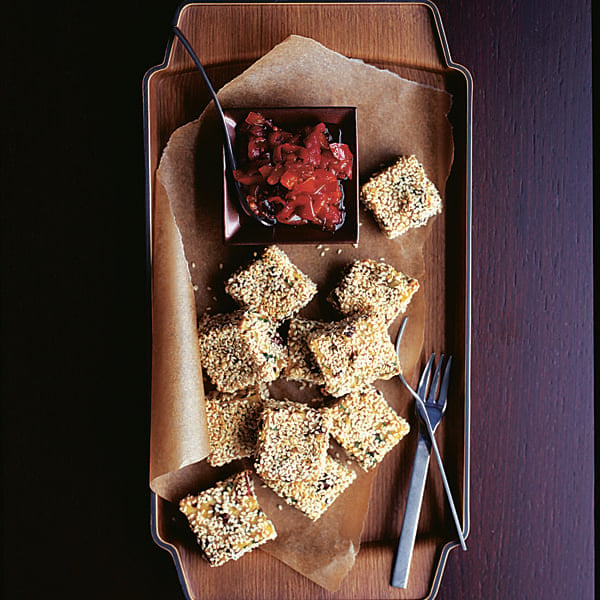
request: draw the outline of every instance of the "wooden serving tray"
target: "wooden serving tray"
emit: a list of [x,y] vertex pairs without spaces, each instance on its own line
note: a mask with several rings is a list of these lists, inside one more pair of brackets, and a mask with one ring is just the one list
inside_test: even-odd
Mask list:
[[[436,260],[436,269],[429,274],[426,295],[427,316],[424,340],[424,357],[433,351],[454,355],[453,377],[447,413],[436,434],[466,537],[469,527],[469,489],[470,339],[471,119],[472,85],[468,71],[452,62],[437,9],[430,2],[408,3],[254,3],[250,4],[194,3],[181,6],[174,20],[196,49],[216,87],[221,87],[291,34],[307,36],[346,56],[359,59],[412,80],[447,90],[454,99],[448,116],[453,128],[455,158],[446,189],[446,206],[425,247],[425,262]],[[385,460],[377,471],[359,553],[355,565],[336,593],[327,591],[260,550],[219,568],[208,567],[200,552],[181,531],[175,506],[152,493],[152,534],[157,544],[172,553],[185,596],[194,599],[238,598],[343,599],[432,598],[437,594],[448,554],[458,543],[437,466],[433,460],[425,492],[408,588],[403,591],[388,585],[406,501],[417,431],[415,425],[405,443],[410,445],[410,462],[401,466]],[[180,45],[168,46],[164,63],[147,72],[144,82],[145,135],[147,178],[148,244],[151,268],[155,257],[152,253],[156,172],[162,152],[173,130],[197,117],[209,102],[208,93],[190,58]]]

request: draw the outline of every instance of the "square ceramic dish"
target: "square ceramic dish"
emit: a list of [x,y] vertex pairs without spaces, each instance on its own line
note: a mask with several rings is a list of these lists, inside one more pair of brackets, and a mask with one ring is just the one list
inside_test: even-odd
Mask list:
[[[174,21],[194,45],[216,87],[224,85],[293,33],[309,37],[348,57],[356,58],[416,82],[445,90],[453,97],[448,118],[453,128],[454,160],[445,191],[446,209],[438,219],[424,250],[426,263],[436,264],[423,289],[427,312],[423,337],[423,352],[442,351],[454,356],[453,378],[446,416],[436,435],[466,537],[469,529],[469,458],[471,273],[471,126],[472,84],[469,72],[452,61],[438,11],[431,2],[402,3],[190,3],[179,8]],[[427,483],[408,587],[404,590],[390,587],[389,580],[408,490],[417,427],[412,427],[403,464],[386,459],[376,473],[357,560],[338,591],[330,593],[259,549],[239,561],[215,569],[208,567],[173,504],[152,492],[152,534],[157,544],[171,553],[185,597],[194,599],[241,598],[252,600],[262,598],[371,600],[389,598],[418,599],[437,596],[449,552],[458,546],[440,479],[434,467]],[[208,94],[191,60],[182,49],[169,45],[164,63],[150,70],[144,80],[144,94],[149,262],[154,278],[156,265],[166,257],[157,255],[155,242],[163,224],[156,204],[160,186],[156,174],[160,158],[172,132],[196,118],[209,102]],[[153,293],[153,322],[158,320],[169,301],[169,293],[155,277]],[[170,361],[154,345],[154,365]],[[153,372],[153,388],[158,383]],[[251,30],[253,35],[239,34]]]
[[308,125],[313,126],[320,122],[324,122],[333,135],[334,130],[342,134],[334,139],[348,145],[353,156],[353,179],[342,182],[344,210],[345,215],[342,225],[334,231],[326,231],[314,225],[307,224],[298,226],[278,224],[272,227],[265,226],[245,214],[228,185],[228,176],[224,175],[224,243],[236,245],[293,244],[322,244],[357,243],[359,235],[358,214],[359,210],[357,132],[355,107],[262,107],[252,108],[225,109],[224,113],[233,147],[235,148],[236,126],[252,111],[257,112],[285,130],[293,130],[300,126]]

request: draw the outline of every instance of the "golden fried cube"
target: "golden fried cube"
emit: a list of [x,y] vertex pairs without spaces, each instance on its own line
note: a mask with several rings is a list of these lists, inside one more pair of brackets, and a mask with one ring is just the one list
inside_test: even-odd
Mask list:
[[285,348],[273,321],[261,313],[252,309],[246,310],[242,309],[229,314],[221,314],[205,318],[199,325],[198,333],[201,363],[203,368],[218,390],[224,392],[232,392],[275,380],[279,375],[285,363]]
[[257,440],[265,391],[260,388],[253,388],[230,394],[216,391],[210,392],[206,397],[206,408],[210,450],[207,461],[211,466],[221,466],[235,460],[253,456]]
[[291,262],[288,256],[277,246],[270,246],[250,265],[241,269],[229,278],[226,285],[226,292],[243,307],[252,307],[264,313],[277,322],[288,318],[297,312],[309,302],[317,292],[317,285],[295,265]]
[[371,386],[361,391],[352,393],[337,400],[334,405],[326,409],[331,419],[330,427],[331,435],[344,449],[351,456],[356,460],[363,469],[368,470],[376,466],[391,449],[408,433],[410,428],[408,422],[397,414],[387,402],[380,391]]
[[263,480],[301,481],[316,481],[323,475],[329,442],[329,434],[327,428],[327,420],[322,411],[301,403],[288,401],[274,401],[267,403],[262,414],[262,423],[255,455],[255,470]]
[[381,315],[359,314],[330,324],[322,331],[313,333],[309,341],[309,347],[324,378],[324,390],[327,394],[337,397],[359,390],[378,379],[388,379],[400,373],[400,364],[393,345],[389,337],[385,320]]
[[397,270],[393,266],[381,261],[366,259],[354,261],[347,267],[340,281],[331,293],[329,300],[342,314],[349,315],[356,313],[363,313],[374,312],[382,315],[389,325],[397,316],[405,311],[413,296],[419,288],[419,281]]
[[356,473],[328,455],[326,458],[324,471],[320,478],[314,481],[298,481],[288,482],[280,480],[265,480],[266,484],[289,504],[306,514],[311,520],[316,521],[346,489],[356,478]]
[[392,240],[410,229],[425,225],[431,217],[441,212],[442,208],[442,199],[436,187],[427,176],[422,165],[415,156],[400,156],[394,164],[372,176],[361,188],[360,198],[365,207],[370,211],[386,237]]
[[242,471],[220,482],[213,487],[198,494],[191,494],[182,499],[179,504],[180,511],[186,515],[189,524],[204,552],[211,566],[219,566],[230,560],[236,560],[246,553],[277,536],[275,528],[259,506],[254,490],[254,486],[249,471]]

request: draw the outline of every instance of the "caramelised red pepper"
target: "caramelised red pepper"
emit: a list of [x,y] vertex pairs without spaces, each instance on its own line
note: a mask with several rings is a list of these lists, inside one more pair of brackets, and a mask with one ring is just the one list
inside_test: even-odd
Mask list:
[[285,131],[259,113],[250,112],[237,132],[246,143],[244,164],[233,174],[245,189],[249,205],[257,214],[275,219],[282,224],[297,225],[312,223],[326,230],[336,231],[343,223],[345,214],[342,181],[352,178],[353,156],[347,144],[332,141],[329,131],[324,123],[303,127],[294,132]]

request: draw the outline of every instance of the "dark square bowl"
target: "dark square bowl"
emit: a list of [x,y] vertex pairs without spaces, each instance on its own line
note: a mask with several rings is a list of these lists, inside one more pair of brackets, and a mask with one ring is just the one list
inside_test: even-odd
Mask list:
[[236,126],[252,111],[258,112],[284,129],[323,122],[329,126],[334,126],[341,131],[341,141],[348,145],[353,155],[352,179],[343,182],[344,194],[345,218],[343,224],[335,231],[327,231],[310,224],[304,225],[291,225],[277,224],[272,227],[267,227],[245,214],[234,194],[230,192],[224,168],[224,243],[231,245],[304,244],[320,243],[337,244],[358,244],[359,229],[358,224],[359,203],[357,123],[355,107],[283,107],[273,108],[254,107],[224,110],[232,145],[235,147]]

